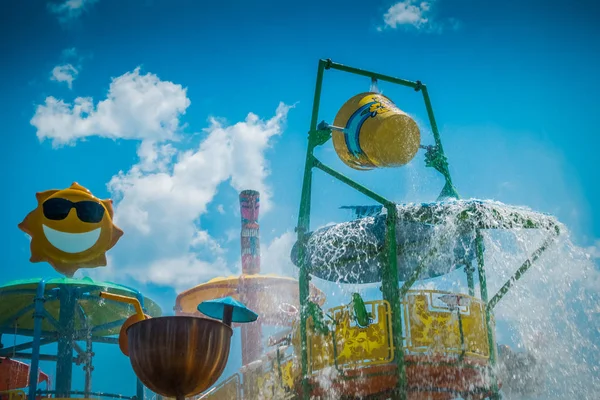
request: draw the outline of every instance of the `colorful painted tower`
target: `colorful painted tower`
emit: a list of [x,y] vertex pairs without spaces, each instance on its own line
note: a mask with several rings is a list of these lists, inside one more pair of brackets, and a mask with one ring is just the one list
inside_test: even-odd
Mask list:
[[[253,288],[250,282],[243,280],[244,276],[260,273],[260,251],[259,228],[258,220],[260,208],[260,196],[258,191],[252,190],[244,190],[239,194],[241,217],[241,249],[242,271],[240,292],[240,296],[245,304],[255,304],[258,300],[256,288]],[[262,353],[262,333],[260,317],[257,321],[251,323],[245,324],[241,327],[242,339],[242,358],[243,366],[258,359]]]
[[244,190],[239,194],[241,217],[241,244],[242,274],[256,274],[260,272],[260,251],[259,228],[258,219],[260,208],[260,196],[258,191],[252,190]]

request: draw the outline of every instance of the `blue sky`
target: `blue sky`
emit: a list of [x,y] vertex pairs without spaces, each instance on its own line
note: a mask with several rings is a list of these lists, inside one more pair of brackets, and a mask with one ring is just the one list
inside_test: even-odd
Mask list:
[[[417,2],[333,0],[329,2],[241,1],[228,2],[79,0],[3,2],[0,46],[2,79],[0,105],[3,120],[5,187],[11,191],[0,200],[6,216],[0,230],[6,248],[0,283],[15,279],[57,275],[48,264],[29,264],[29,241],[16,226],[35,205],[35,192],[81,183],[99,197],[116,199],[116,222],[126,234],[109,256],[110,266],[84,274],[137,287],[171,313],[176,292],[213,277],[239,271],[239,218],[237,193],[244,188],[262,191],[261,235],[264,271],[293,274],[288,255],[296,219],[317,62],[321,58],[427,83],[455,184],[462,196],[497,200],[554,214],[571,229],[575,242],[597,258],[600,233],[600,215],[594,210],[600,199],[596,152],[600,142],[594,117],[600,107],[598,70],[599,6],[593,1],[487,1],[445,0]],[[324,161],[397,201],[434,201],[443,184],[436,172],[424,168],[422,154],[404,169],[361,173],[345,169],[328,145],[318,151]],[[315,179],[321,189],[314,199],[313,227],[350,217],[337,206],[370,202],[320,175]],[[340,105],[350,96],[368,89],[369,81],[335,72],[326,72],[321,118],[331,121]],[[421,123],[426,117],[421,98],[410,90],[380,84],[381,90]],[[107,391],[114,383],[100,372],[118,352],[111,348],[96,361],[95,389]],[[126,371],[115,389],[132,392]],[[432,143],[429,131],[423,127],[423,143]],[[72,112],[75,103],[86,113]],[[125,358],[118,364],[127,371]]]

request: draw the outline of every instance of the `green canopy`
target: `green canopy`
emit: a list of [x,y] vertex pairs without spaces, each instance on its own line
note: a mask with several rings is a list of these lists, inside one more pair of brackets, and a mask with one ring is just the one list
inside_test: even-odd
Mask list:
[[[60,310],[61,304],[74,304],[74,332],[82,331],[82,336],[87,329],[91,329],[94,337],[110,336],[118,334],[123,321],[135,312],[133,306],[100,298],[98,292],[103,291],[126,296],[135,297],[143,301],[144,312],[153,317],[160,316],[162,312],[159,306],[152,300],[142,296],[137,290],[121,285],[109,282],[99,282],[87,277],[82,279],[66,278],[52,278],[45,281],[45,301],[44,306],[46,313],[42,323],[42,336],[59,333]],[[0,287],[0,332],[8,333],[16,329],[18,334],[33,336],[34,318],[34,301],[41,278],[11,281]]]

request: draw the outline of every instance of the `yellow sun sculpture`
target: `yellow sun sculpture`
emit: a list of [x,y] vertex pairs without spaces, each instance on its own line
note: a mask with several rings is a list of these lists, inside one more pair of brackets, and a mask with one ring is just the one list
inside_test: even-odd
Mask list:
[[101,200],[97,198],[86,188],[75,182],[69,188],[61,190],[49,190],[35,194],[39,205],[17,226],[31,237],[30,249],[31,253],[30,262],[47,262],[52,265],[54,269],[68,277],[72,277],[79,268],[93,268],[107,265],[106,252],[114,246],[124,232],[112,223],[114,213],[111,200]]

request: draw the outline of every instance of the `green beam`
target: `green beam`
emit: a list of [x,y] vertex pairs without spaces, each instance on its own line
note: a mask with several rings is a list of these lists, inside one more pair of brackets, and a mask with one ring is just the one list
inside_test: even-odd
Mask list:
[[475,297],[474,276],[474,269],[472,265],[471,266],[471,261],[468,261],[468,264],[465,265],[465,271],[467,279],[468,290],[469,296]]
[[318,168],[326,173],[351,187],[383,205],[387,207],[389,206],[393,206],[393,213],[397,216],[397,212],[394,203],[379,195],[367,188],[361,185],[342,174],[323,164],[317,159],[313,157],[313,163],[314,167]]
[[[100,397],[120,399],[129,400],[133,400],[136,396],[125,396],[120,394],[116,394],[99,392],[92,392],[88,395],[95,397]],[[58,391],[46,390],[41,390],[36,393],[42,395],[58,395]],[[84,395],[87,393],[83,391],[71,391],[70,394],[73,395]],[[144,400],[139,398],[136,400]]]
[[[34,341],[25,343],[0,349],[0,356],[6,356],[10,357],[13,352],[30,349],[33,347]],[[43,338],[39,341],[40,346],[53,343],[57,341],[57,337],[52,337],[48,338]]]
[[374,72],[356,68],[343,65],[332,61],[330,59],[326,60],[322,60],[320,61],[326,65],[326,69],[333,69],[342,71],[354,74],[372,78],[379,80],[401,85],[415,89],[419,88],[421,85],[420,83],[402,79]]
[[422,271],[425,267],[430,258],[438,251],[438,247],[432,247],[427,254],[423,258],[417,266],[414,271],[410,278],[404,283],[400,290],[400,298],[403,298],[418,279]]
[[430,123],[432,129],[432,133],[434,137],[435,144],[439,151],[444,154],[442,143],[438,128],[435,119],[431,102],[426,85],[423,84],[419,87],[422,93]]
[[307,335],[306,328],[308,316],[308,305],[310,292],[309,287],[310,277],[308,271],[308,267],[305,260],[306,252],[305,246],[306,236],[310,227],[311,195],[312,181],[313,153],[314,149],[318,142],[317,125],[325,62],[321,60],[318,65],[318,69],[314,97],[313,107],[308,142],[301,198],[298,220],[297,232],[299,245],[298,253],[299,259],[299,286],[300,320],[301,358],[302,384],[302,397],[306,400],[310,400],[310,388],[308,376],[308,368]]
[[[31,353],[20,352],[16,352],[13,357],[11,353],[11,358],[17,359],[30,360],[34,357]],[[38,354],[38,359],[41,361],[50,361],[54,362],[58,361],[58,356],[54,355],[44,354]],[[75,357],[71,359],[72,363],[75,363],[79,360]]]
[[323,76],[324,68],[325,70],[326,61],[320,60],[318,64],[318,68],[316,84],[313,102],[313,107],[311,119],[310,130],[311,132],[316,130],[317,128],[318,114],[320,105],[320,101],[322,89]]
[[421,91],[422,93],[435,142],[436,152],[444,161],[442,170],[440,170],[445,179],[445,184],[438,199],[451,198],[459,199],[460,197],[452,182],[451,177],[443,148],[437,124],[435,119],[431,102],[426,85],[422,84],[416,89]]
[[401,297],[399,287],[399,283],[396,246],[397,245],[396,234],[396,227],[398,217],[395,204],[386,205],[387,212],[386,225],[386,250],[388,254],[388,262],[383,264],[382,279],[382,289],[383,299],[390,304],[392,323],[392,344],[394,349],[395,359],[398,375],[397,387],[396,388],[399,400],[406,400],[408,383],[407,380],[404,356],[403,335],[401,311]]
[[483,236],[480,229],[476,229],[476,252],[478,267],[478,271],[480,286],[480,291],[481,299],[485,305],[485,319],[488,337],[489,355],[489,359],[490,367],[489,371],[491,380],[491,389],[492,393],[491,400],[499,400],[500,398],[499,389],[496,376],[494,371],[496,363],[496,345],[494,341],[494,332],[491,320],[492,319],[491,310],[487,305],[488,301],[487,283],[485,269]]
[[542,244],[517,270],[496,293],[488,303],[488,308],[492,310],[508,291],[516,281],[520,279],[539,258],[550,246],[555,240],[559,233],[558,227],[555,231],[548,239],[546,239]]

